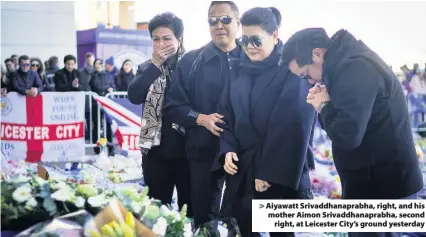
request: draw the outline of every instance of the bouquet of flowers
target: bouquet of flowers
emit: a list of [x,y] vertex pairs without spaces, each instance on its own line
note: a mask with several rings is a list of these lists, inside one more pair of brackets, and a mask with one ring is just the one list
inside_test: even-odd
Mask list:
[[28,176],[22,175],[13,176],[9,181],[2,180],[1,185],[1,207],[2,211],[1,215],[3,228],[9,230],[22,230],[39,222],[42,222],[64,214],[70,213],[86,207],[86,199],[96,195],[100,192],[91,184],[80,184],[67,181],[55,180],[51,179],[47,181],[37,176],[37,173],[28,173]]
[[236,219],[232,218],[221,218],[220,220],[216,220],[208,222],[204,224],[195,232],[194,237],[240,237],[242,236],[239,229]]
[[44,180],[36,176],[31,178],[27,176],[21,175],[14,177],[9,181],[1,181],[1,217],[2,229],[9,230],[22,230],[37,223],[50,219],[56,214],[58,210],[53,198],[51,196],[49,184]]

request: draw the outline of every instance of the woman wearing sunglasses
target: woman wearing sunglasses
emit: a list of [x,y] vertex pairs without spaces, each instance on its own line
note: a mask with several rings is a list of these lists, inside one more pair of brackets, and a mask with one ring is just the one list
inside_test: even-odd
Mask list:
[[43,85],[44,91],[47,91],[48,87],[48,85],[46,81],[44,69],[43,63],[42,63],[41,59],[40,59],[36,57],[32,57],[30,60],[30,62],[31,70],[37,73],[39,76],[41,80]]
[[[220,137],[220,147],[219,160],[227,174],[227,187],[224,198],[227,204],[223,209],[223,215],[232,216],[237,219],[242,232],[242,236],[257,236],[257,233],[251,233],[251,199],[311,199],[312,195],[310,190],[309,163],[306,158],[315,114],[313,109],[309,107],[305,101],[305,95],[309,88],[309,82],[300,80],[285,67],[278,66],[283,44],[278,37],[278,31],[282,17],[276,8],[254,8],[244,13],[241,19],[242,33],[240,43],[244,51],[241,56],[238,65],[238,75],[234,76],[223,92],[218,112],[224,116],[224,131]],[[270,236],[294,236],[294,233],[271,233]]]

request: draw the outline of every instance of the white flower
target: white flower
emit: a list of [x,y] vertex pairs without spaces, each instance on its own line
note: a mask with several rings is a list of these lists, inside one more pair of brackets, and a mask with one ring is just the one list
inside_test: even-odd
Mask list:
[[72,200],[74,197],[74,193],[72,189],[70,187],[66,186],[62,188],[55,192],[51,195],[51,198],[58,201],[62,201],[63,202]]
[[144,196],[146,197],[143,197],[142,202],[142,206],[149,206],[152,202],[152,198],[151,200],[148,196]]
[[37,202],[34,197],[31,197],[26,203],[26,207],[30,209],[31,209],[37,206],[38,203]]
[[192,237],[193,235],[192,230],[191,223],[186,223],[184,226],[184,237]]
[[164,217],[160,217],[154,225],[152,231],[157,234],[161,236],[165,236],[167,229],[167,221]]
[[177,222],[181,220],[181,216],[179,212],[173,211],[172,214],[175,223],[176,222]]
[[37,176],[36,179],[37,182],[39,186],[42,186],[47,183],[47,181]]
[[108,204],[109,201],[106,199],[105,195],[101,194],[100,195],[89,197],[88,202],[92,207],[101,207],[107,204]]
[[142,206],[137,202],[133,201],[131,204],[131,208],[134,213],[140,213],[140,212],[142,208]]
[[29,181],[30,181],[31,178],[30,178],[26,176],[20,175],[15,179],[12,181],[15,183],[25,183]]
[[58,190],[68,187],[66,183],[62,181],[60,182],[59,182],[55,184],[53,184],[53,189]]
[[74,203],[77,208],[81,208],[84,207],[85,201],[85,199],[83,197],[79,196],[78,196],[75,201]]
[[171,214],[171,211],[170,210],[167,206],[163,205],[160,207],[161,214],[162,216],[167,217]]
[[20,187],[19,187],[13,192],[12,196],[14,200],[20,203],[26,202],[28,200],[32,197],[31,191],[32,191],[30,186],[29,185],[25,185]]

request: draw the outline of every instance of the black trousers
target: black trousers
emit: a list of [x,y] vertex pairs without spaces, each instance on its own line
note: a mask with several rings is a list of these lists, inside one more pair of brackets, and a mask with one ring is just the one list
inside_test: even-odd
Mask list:
[[[98,121],[98,106],[97,102],[93,99],[92,110],[93,129],[92,130],[92,143],[96,144],[99,138],[97,137],[98,135],[98,123],[100,123],[100,127],[102,130],[102,118],[105,116],[103,111],[101,109],[100,112],[100,121]],[[112,135],[111,126],[107,121],[106,126],[106,138],[109,143],[112,143]],[[108,151],[111,156],[113,153],[113,147],[112,145],[108,145]],[[95,146],[94,150],[95,154],[99,154],[100,152],[100,148]]]
[[149,187],[149,196],[155,199],[161,200],[163,204],[167,205],[172,203],[173,194],[175,186],[177,190],[177,201],[180,210],[185,203],[188,207],[188,216],[192,217],[192,213],[190,200],[189,181],[190,183],[189,172],[189,168],[187,159],[168,159],[161,157],[156,157],[148,153],[148,155],[142,155],[142,166],[145,184]]
[[212,166],[212,161],[207,161],[189,160],[190,173],[191,181],[191,198],[194,217],[195,226],[198,227],[203,224],[219,217],[220,205],[221,200],[222,196],[222,190],[224,182],[225,177],[223,172],[217,172],[215,173],[211,172]]
[[[252,216],[251,203],[252,199],[313,199],[313,195],[310,189],[298,191],[290,188],[275,184],[271,184],[270,188],[263,192],[258,192],[255,190],[255,186],[254,182],[247,180],[243,181],[247,185],[253,184],[250,187],[246,187],[244,194],[240,193],[238,195],[239,197],[234,200],[232,205],[233,213],[232,215],[237,219],[240,230],[243,237],[260,237],[259,233],[252,232]],[[296,236],[291,232],[279,232],[275,233],[268,233],[272,237],[291,237]],[[246,179],[247,177],[243,178]]]
[[[306,190],[302,190],[298,191],[290,188],[275,184],[271,184],[271,186],[267,190],[263,192],[259,192],[255,191],[254,196],[255,199],[313,199],[313,195],[310,189]],[[290,232],[280,232],[274,233],[272,232],[268,234],[272,237],[295,237],[294,233]]]

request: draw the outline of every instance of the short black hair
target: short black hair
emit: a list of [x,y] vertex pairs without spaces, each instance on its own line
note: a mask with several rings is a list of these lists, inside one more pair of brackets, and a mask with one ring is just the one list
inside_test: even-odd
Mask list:
[[236,4],[234,3],[236,2],[230,1],[212,1],[208,9],[208,13],[210,13],[211,8],[216,5],[223,4],[228,4],[231,8],[232,11],[236,13],[237,16],[239,16],[239,10]]
[[71,55],[66,55],[64,58],[64,64],[68,63],[67,62],[67,61],[72,60],[75,62],[76,62],[76,60],[75,56]]
[[152,38],[152,33],[156,28],[161,27],[166,27],[172,30],[176,38],[178,39],[182,38],[184,30],[184,28],[183,21],[178,17],[174,14],[170,12],[166,12],[157,15],[149,21],[148,25],[148,29],[150,33],[150,34]]
[[18,59],[18,61],[19,65],[22,61],[23,60],[29,60],[30,59],[29,56],[25,55],[21,55]]
[[295,59],[298,65],[301,66],[312,64],[312,50],[316,48],[327,48],[331,45],[331,40],[328,36],[326,32],[323,28],[308,28],[297,32],[291,36],[285,44],[282,51],[282,57],[279,63],[287,65],[294,59]]
[[277,30],[278,30],[281,24],[281,18],[282,20],[281,14],[278,9],[273,7],[265,8],[259,7],[255,7],[245,12],[241,18],[241,25],[246,26],[259,25],[262,29],[270,34],[271,34]]
[[14,54],[12,54],[10,58],[18,57],[18,55]]
[[54,66],[52,65],[57,65],[59,60],[57,56],[51,56],[48,60],[49,67]]
[[100,64],[103,64],[103,60],[98,58],[96,58],[93,64],[94,66],[99,60]]
[[14,61],[10,58],[8,58],[4,60],[4,63],[7,64],[8,62],[12,62]]

